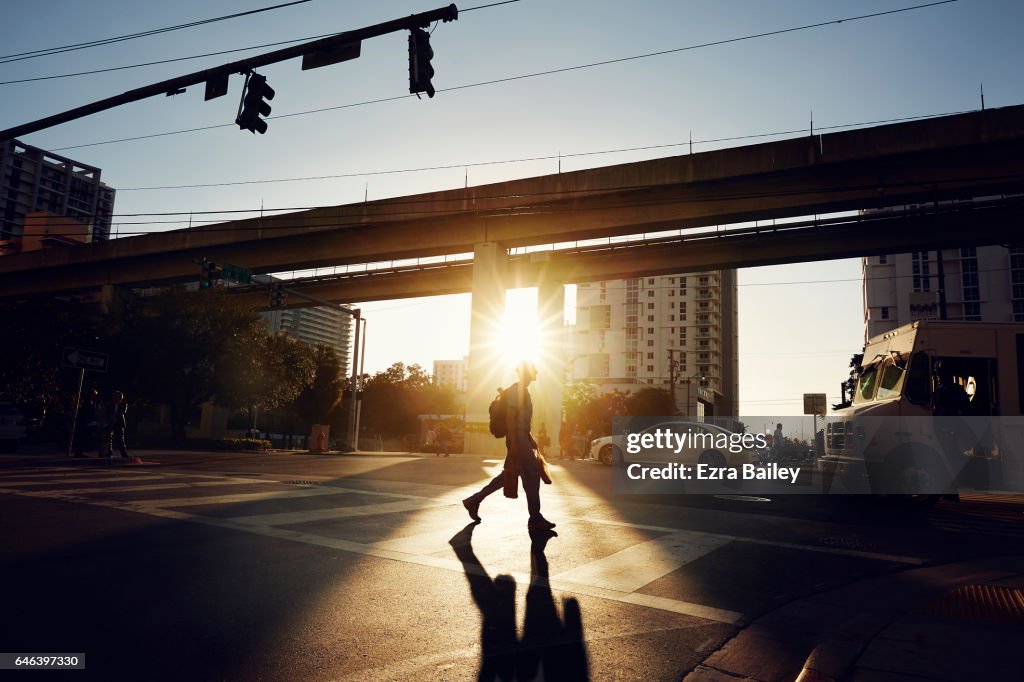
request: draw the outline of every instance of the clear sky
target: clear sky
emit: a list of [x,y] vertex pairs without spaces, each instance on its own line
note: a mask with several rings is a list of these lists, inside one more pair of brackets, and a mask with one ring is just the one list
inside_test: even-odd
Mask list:
[[[242,77],[232,77],[229,96],[204,103],[201,86],[179,96],[154,98],[27,136],[24,141],[102,168],[104,181],[118,189],[116,229],[121,234],[186,226],[189,217],[130,215],[191,211],[193,222],[240,216],[199,212],[333,205],[557,172],[557,159],[518,163],[514,160],[562,155],[563,171],[686,153],[685,145],[642,151],[582,155],[591,152],[696,141],[695,152],[744,143],[703,140],[807,129],[813,111],[815,128],[978,109],[982,82],[987,107],[1024,103],[1023,3],[1018,0],[965,0],[876,18],[477,87],[462,86],[919,5],[914,0],[831,0],[523,1],[469,11],[433,31],[435,99],[407,96],[407,33],[397,33],[364,42],[359,60],[304,73],[296,60],[262,68],[277,93],[267,135],[254,136],[233,126]],[[371,0],[313,1],[265,13],[64,54],[0,63],[0,125],[5,128],[127,90],[273,48],[86,76],[21,83],[7,81],[142,63],[309,37],[361,27],[443,6],[440,2]],[[834,402],[851,354],[859,350],[863,335],[859,261],[841,261],[740,271],[740,414],[800,414],[803,392],[826,392]],[[277,4],[280,0],[182,1],[166,3],[3,0],[0,56],[139,32]],[[430,366],[433,359],[461,358],[468,350],[469,296],[368,303],[369,335],[368,370],[377,371],[398,360]],[[345,177],[157,190],[131,188],[284,179],[328,175]],[[94,143],[216,125],[225,127],[116,143]],[[447,170],[380,173],[449,165]],[[513,297],[529,306],[530,292]],[[470,0],[461,9],[489,4]]]

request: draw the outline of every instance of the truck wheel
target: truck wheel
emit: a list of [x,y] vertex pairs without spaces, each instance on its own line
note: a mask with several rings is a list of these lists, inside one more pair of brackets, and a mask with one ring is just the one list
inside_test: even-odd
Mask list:
[[892,496],[893,501],[906,506],[924,508],[932,506],[939,500],[939,488],[949,487],[944,484],[945,478],[938,454],[927,450],[913,449],[892,458],[889,469],[892,477],[889,482],[894,485],[896,494]]

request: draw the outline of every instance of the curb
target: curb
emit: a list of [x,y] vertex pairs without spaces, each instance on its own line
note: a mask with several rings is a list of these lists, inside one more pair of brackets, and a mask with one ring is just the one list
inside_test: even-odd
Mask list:
[[720,680],[768,682],[795,679],[799,682],[832,682],[845,679],[873,639],[888,626],[907,615],[928,598],[964,584],[1004,580],[1024,572],[1024,556],[1008,556],[942,564],[907,570],[858,582],[830,591],[798,599],[761,616],[709,655],[684,678],[685,682],[716,682]]

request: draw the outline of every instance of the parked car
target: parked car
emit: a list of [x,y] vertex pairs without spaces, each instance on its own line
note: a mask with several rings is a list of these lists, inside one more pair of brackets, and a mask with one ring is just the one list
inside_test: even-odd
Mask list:
[[20,443],[25,440],[26,432],[24,418],[19,410],[11,403],[0,403],[0,451],[11,453],[16,451]]
[[731,448],[719,446],[724,439],[735,442],[740,435],[714,424],[702,422],[674,421],[660,423],[640,431],[640,436],[666,430],[682,435],[688,433],[695,437],[690,439],[691,443],[681,448],[677,454],[675,447],[661,449],[643,448],[638,453],[629,453],[626,435],[605,436],[591,441],[590,451],[591,457],[607,464],[627,462],[643,462],[647,463],[672,462],[691,464],[705,463],[715,467],[736,466],[746,463],[755,463],[763,460],[763,451],[755,445],[750,447],[739,446]]

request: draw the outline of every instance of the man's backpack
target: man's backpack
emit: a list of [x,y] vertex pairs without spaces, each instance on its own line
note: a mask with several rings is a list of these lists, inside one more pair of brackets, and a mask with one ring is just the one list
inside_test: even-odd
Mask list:
[[489,430],[495,438],[502,438],[507,436],[507,402],[506,398],[507,390],[499,387],[497,396],[491,403],[489,407]]

